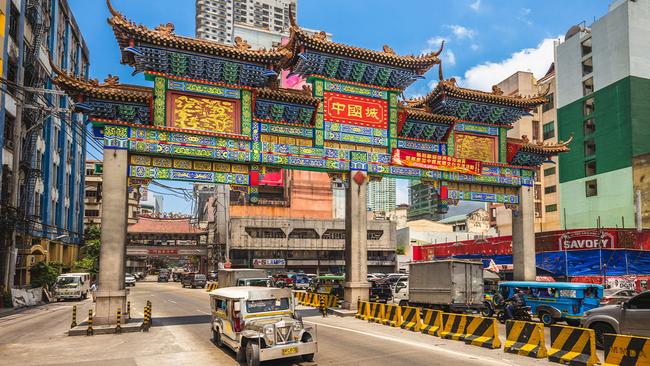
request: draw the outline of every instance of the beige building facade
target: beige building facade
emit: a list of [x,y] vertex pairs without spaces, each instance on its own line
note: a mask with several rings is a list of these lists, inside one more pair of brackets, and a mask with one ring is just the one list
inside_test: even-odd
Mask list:
[[[508,138],[526,138],[532,142],[558,143],[557,130],[556,89],[555,66],[551,64],[545,76],[537,80],[531,72],[518,71],[497,85],[505,95],[513,95],[530,96],[540,94],[545,94],[548,102],[532,111],[530,116],[525,116],[515,123],[512,129],[508,131]],[[535,222],[535,232],[560,230],[560,198],[558,157],[552,157],[550,161],[543,164],[537,173],[534,188]],[[512,235],[512,216],[510,211],[500,204],[489,206],[492,222],[496,227],[499,235]]]
[[[90,160],[86,161],[84,203],[84,227],[87,228],[94,225],[101,226],[102,194],[102,186],[103,182],[102,175],[102,161]],[[139,206],[138,208],[139,192],[132,190],[128,196],[128,225],[134,224],[138,221]]]

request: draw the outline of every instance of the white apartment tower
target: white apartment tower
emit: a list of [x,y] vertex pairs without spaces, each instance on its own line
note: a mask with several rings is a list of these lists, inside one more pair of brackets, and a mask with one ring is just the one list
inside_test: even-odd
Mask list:
[[374,212],[382,212],[386,213],[394,211],[396,207],[396,180],[393,178],[383,178],[379,181],[371,181],[368,185],[367,202],[368,210]]
[[196,0],[196,34],[198,38],[210,40],[225,44],[233,44],[236,37],[240,37],[245,40],[254,48],[271,48],[279,45],[283,37],[288,37],[290,24],[289,17],[290,3],[293,7],[294,16],[296,9],[296,0]]

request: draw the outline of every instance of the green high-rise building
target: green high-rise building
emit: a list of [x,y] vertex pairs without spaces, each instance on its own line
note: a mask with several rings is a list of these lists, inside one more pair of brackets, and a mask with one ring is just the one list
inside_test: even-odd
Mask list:
[[561,224],[567,228],[595,227],[598,223],[605,227],[633,227],[636,223],[636,207],[640,207],[645,228],[650,226],[650,97],[650,0],[620,0],[612,3],[607,14],[593,23],[590,28],[579,25],[571,28],[556,49],[558,119],[559,140],[567,140],[573,135],[570,152],[559,155]]

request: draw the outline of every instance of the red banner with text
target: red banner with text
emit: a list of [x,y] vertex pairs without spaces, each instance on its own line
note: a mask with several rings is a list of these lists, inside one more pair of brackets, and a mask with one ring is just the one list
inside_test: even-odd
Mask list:
[[394,149],[392,153],[392,163],[396,165],[419,168],[423,169],[455,172],[467,174],[481,174],[482,163],[478,161],[466,159],[456,158],[452,156],[448,156],[410,150],[398,149]]
[[387,129],[388,111],[388,104],[386,100],[363,97],[332,92],[324,92],[325,120],[328,121],[382,129]]

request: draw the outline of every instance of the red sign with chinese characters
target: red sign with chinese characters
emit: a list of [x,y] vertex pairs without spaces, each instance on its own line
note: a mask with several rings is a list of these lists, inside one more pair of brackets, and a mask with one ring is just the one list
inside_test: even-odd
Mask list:
[[325,120],[331,122],[335,122],[383,129],[387,129],[388,111],[388,104],[386,100],[363,97],[332,92],[324,92]]
[[457,158],[451,156],[441,155],[416,151],[400,149],[394,149],[392,153],[392,163],[397,165],[432,170],[437,170],[455,172],[467,174],[481,174],[482,162],[473,160]]
[[148,254],[151,255],[174,255],[178,254],[178,253],[177,249],[148,249]]

